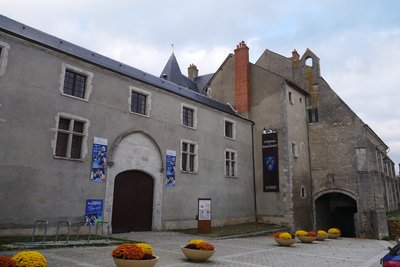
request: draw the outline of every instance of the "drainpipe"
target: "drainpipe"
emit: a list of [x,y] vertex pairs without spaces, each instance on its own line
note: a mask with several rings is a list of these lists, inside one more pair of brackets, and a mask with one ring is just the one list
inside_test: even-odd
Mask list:
[[255,160],[254,137],[254,123],[253,121],[251,126],[252,134],[252,141],[251,139],[252,145],[252,155],[253,173],[253,188],[254,206],[254,212],[256,229],[257,231],[257,216],[258,212],[257,209],[256,192],[256,185],[255,168]]

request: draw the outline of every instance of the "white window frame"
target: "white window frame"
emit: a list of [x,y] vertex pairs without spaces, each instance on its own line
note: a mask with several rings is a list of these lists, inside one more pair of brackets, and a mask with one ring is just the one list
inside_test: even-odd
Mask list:
[[[225,177],[234,178],[236,178],[238,175],[238,154],[236,150],[230,149],[225,149],[224,154],[224,173]],[[227,173],[227,168],[226,170],[227,161],[229,164],[229,173]],[[231,158],[232,153],[235,155],[234,160],[232,160],[232,156]],[[234,165],[233,171],[234,169],[233,175],[232,172],[232,162]],[[226,158],[226,154],[229,153],[229,159]]]
[[[234,140],[236,139],[236,122],[233,120],[226,118],[224,118],[224,134],[225,138],[231,139]],[[232,137],[226,136],[226,122],[231,123],[232,125]]]
[[[181,103],[181,108],[180,112],[181,124],[182,126],[191,129],[197,129],[197,108],[193,106]],[[191,126],[184,125],[183,118],[183,109],[185,108],[193,110],[193,124],[192,128]]]
[[[197,173],[198,171],[198,144],[192,140],[182,139],[180,141],[180,168],[181,172],[186,173]],[[190,159],[190,155],[194,155],[194,170],[192,171],[189,170],[190,162],[189,157]],[[183,162],[183,154],[187,154],[188,155],[186,163],[187,164],[186,169],[187,170],[183,170],[182,166]],[[183,143],[187,143],[188,145],[188,151],[183,151],[182,149]],[[191,154],[189,149],[190,145],[194,145],[194,153]]]
[[298,146],[296,142],[291,142],[291,145],[292,155],[294,158],[298,158],[299,156],[299,151]]
[[[88,139],[88,130],[90,125],[90,121],[88,119],[75,115],[62,112],[61,112],[56,115],[55,119],[56,123],[55,128],[53,129],[55,133],[54,139],[52,143],[53,151],[53,157],[57,159],[63,159],[75,161],[84,161],[88,151],[88,147],[87,143]],[[56,155],[57,137],[59,130],[59,123],[60,117],[73,120],[72,121],[70,125],[68,141],[67,150],[67,156],[65,157]],[[72,135],[72,132],[71,127],[73,127],[73,121],[75,121],[76,120],[83,122],[84,122],[84,127],[82,136],[83,136],[82,140],[81,149],[81,157],[79,158],[71,158]]]
[[9,44],[2,41],[0,41],[1,52],[0,57],[0,77],[5,74],[8,61],[8,52],[10,48],[10,46]]
[[[92,91],[92,83],[94,75],[93,73],[78,67],[69,64],[63,63],[62,64],[61,68],[60,81],[60,85],[59,89],[62,95],[68,97],[88,102]],[[86,81],[85,94],[83,98],[78,97],[73,95],[67,94],[64,93],[64,82],[65,78],[66,70],[69,70],[78,74],[86,76]]]
[[[129,112],[136,115],[146,117],[150,117],[151,107],[152,109],[151,105],[152,101],[151,102],[152,97],[152,93],[146,90],[132,86],[129,86],[129,91],[128,108]],[[138,113],[131,110],[132,92],[133,92],[147,96],[146,97],[146,101],[145,114]]]

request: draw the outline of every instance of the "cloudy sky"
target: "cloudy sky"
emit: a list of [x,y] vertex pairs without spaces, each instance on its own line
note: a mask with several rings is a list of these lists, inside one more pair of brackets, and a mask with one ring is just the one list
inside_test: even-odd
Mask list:
[[38,29],[150,73],[159,76],[173,49],[184,74],[190,63],[197,64],[200,75],[214,72],[240,41],[244,40],[250,48],[250,60],[254,63],[266,48],[290,58],[293,48],[301,54],[309,47],[320,59],[322,76],[338,94],[384,141],[390,148],[389,155],[397,166],[400,161],[400,6],[400,1],[394,0],[249,0],[245,1],[207,0],[198,1],[182,0],[116,0],[112,1],[98,0],[37,0],[33,1],[13,0],[0,0],[1,14]]

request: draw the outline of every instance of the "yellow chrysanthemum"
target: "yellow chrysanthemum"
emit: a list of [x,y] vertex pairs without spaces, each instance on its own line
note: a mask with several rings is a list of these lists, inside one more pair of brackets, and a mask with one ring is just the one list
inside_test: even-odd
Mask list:
[[317,233],[319,235],[325,235],[328,233],[323,230],[318,230]]
[[340,234],[340,230],[337,228],[330,228],[328,231],[328,233],[335,234]]
[[279,238],[284,239],[292,239],[293,238],[292,235],[287,232],[282,232],[284,233],[280,233]]
[[137,243],[136,245],[140,247],[144,252],[146,254],[154,255],[153,254],[153,249],[149,244],[145,243]]
[[193,239],[195,240],[191,240],[187,243],[190,244],[198,244],[206,241],[198,239]]
[[295,232],[296,236],[307,236],[308,235],[307,231],[302,230],[298,230]]
[[19,267],[46,267],[47,263],[46,259],[41,253],[34,251],[22,251],[13,256],[12,259],[16,262],[16,266]]

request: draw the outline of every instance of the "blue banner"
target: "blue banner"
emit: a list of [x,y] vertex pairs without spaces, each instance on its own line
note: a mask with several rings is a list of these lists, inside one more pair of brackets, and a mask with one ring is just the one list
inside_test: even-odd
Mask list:
[[107,139],[102,138],[94,137],[93,149],[92,158],[91,175],[90,180],[94,181],[95,182],[103,182],[106,180],[107,164]]
[[176,153],[175,151],[167,150],[166,155],[166,186],[171,186],[169,187],[175,186],[175,177],[176,159]]
[[94,225],[99,222],[102,222],[102,220],[103,200],[99,199],[87,199],[86,202],[85,216],[84,221],[85,221],[85,225]]

